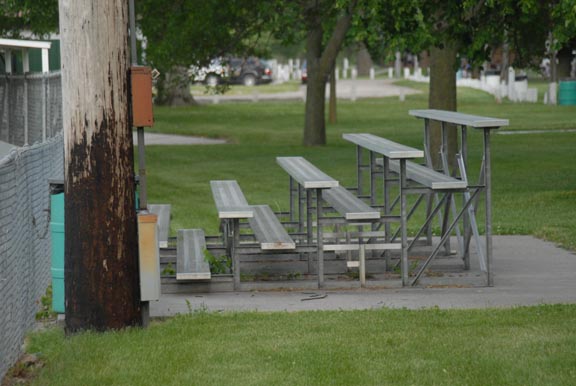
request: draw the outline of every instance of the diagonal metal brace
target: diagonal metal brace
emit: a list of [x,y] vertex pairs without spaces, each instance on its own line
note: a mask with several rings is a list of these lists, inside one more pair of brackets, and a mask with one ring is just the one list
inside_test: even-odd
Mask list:
[[479,192],[479,190],[475,190],[472,194],[469,200],[465,204],[460,211],[448,228],[447,231],[438,244],[430,256],[426,260],[416,275],[411,285],[415,286],[423,273],[430,263],[437,255],[442,246],[450,235],[454,227],[458,222],[463,215],[470,206],[472,204],[473,200]]

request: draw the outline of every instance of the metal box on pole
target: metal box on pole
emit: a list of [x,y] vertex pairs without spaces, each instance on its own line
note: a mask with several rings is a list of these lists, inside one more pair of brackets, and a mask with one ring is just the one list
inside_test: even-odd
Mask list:
[[132,66],[130,71],[131,75],[132,112],[132,126],[137,127],[152,127],[154,122],[153,117],[152,88],[152,72],[150,67],[136,66]]

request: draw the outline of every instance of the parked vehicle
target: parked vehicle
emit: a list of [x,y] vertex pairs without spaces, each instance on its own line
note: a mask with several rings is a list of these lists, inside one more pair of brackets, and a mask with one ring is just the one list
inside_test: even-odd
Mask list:
[[238,58],[213,59],[207,67],[199,68],[192,66],[189,71],[191,78],[196,82],[204,83],[209,86],[215,86],[221,83],[242,84],[246,86],[253,86],[258,84],[269,83],[272,81],[272,70],[270,65],[264,60],[254,57]]
[[246,58],[231,58],[229,61],[229,83],[242,84],[246,86],[253,86],[258,84],[269,83],[272,81],[272,70],[269,64],[264,60],[254,57],[250,57]]
[[307,82],[307,62],[305,59],[302,63],[301,68],[301,82],[302,84],[306,84]]
[[221,83],[222,79],[228,77],[228,70],[227,66],[222,64],[222,61],[218,58],[216,58],[211,61],[207,67],[199,68],[195,66],[191,66],[189,70],[189,74],[194,82],[200,82],[213,87]]

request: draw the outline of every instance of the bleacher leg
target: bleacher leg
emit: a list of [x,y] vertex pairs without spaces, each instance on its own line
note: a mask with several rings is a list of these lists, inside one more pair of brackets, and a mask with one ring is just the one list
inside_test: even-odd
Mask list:
[[[390,192],[388,180],[390,179],[389,168],[389,159],[386,157],[384,157],[383,162],[383,179],[384,201],[384,213],[386,216],[391,214],[390,201]],[[391,225],[388,221],[384,224],[385,232],[385,242],[390,244],[391,240]],[[385,250],[385,270],[389,272],[392,268],[391,261],[391,254],[389,250]]]
[[409,267],[408,263],[407,244],[407,238],[406,207],[407,207],[405,190],[407,182],[406,179],[406,159],[400,159],[400,182],[399,187],[400,191],[401,219],[401,265],[402,285],[407,287],[408,283],[408,271]]
[[313,217],[312,212],[313,208],[312,201],[312,192],[309,188],[306,191],[306,205],[307,209],[306,224],[307,240],[308,244],[312,244],[313,234]]
[[321,221],[322,215],[322,209],[323,205],[322,200],[322,189],[316,189],[316,193],[317,229],[317,249],[318,279],[318,287],[320,288],[324,287],[324,272],[323,239],[323,233]]
[[491,185],[491,164],[490,141],[490,129],[484,129],[484,147],[485,161],[484,165],[485,169],[485,219],[486,257],[487,281],[487,286],[491,287],[494,285],[492,271],[492,230]]
[[365,244],[362,242],[360,242],[359,247],[359,274],[360,284],[362,288],[366,287],[366,277],[365,256]]
[[240,235],[239,219],[232,219],[232,235],[231,256],[233,263],[233,272],[234,290],[239,292],[240,288],[241,277],[240,270],[240,255],[238,254],[237,247],[239,245]]

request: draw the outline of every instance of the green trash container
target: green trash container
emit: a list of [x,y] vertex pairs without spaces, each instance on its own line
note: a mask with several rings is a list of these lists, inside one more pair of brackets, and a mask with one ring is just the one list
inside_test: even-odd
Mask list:
[[64,227],[64,189],[62,181],[50,181],[50,208],[51,256],[52,290],[52,307],[54,312],[61,313],[65,313],[65,298],[64,275],[64,238],[65,234]]
[[559,82],[558,101],[558,105],[576,105],[576,79],[564,79]]

